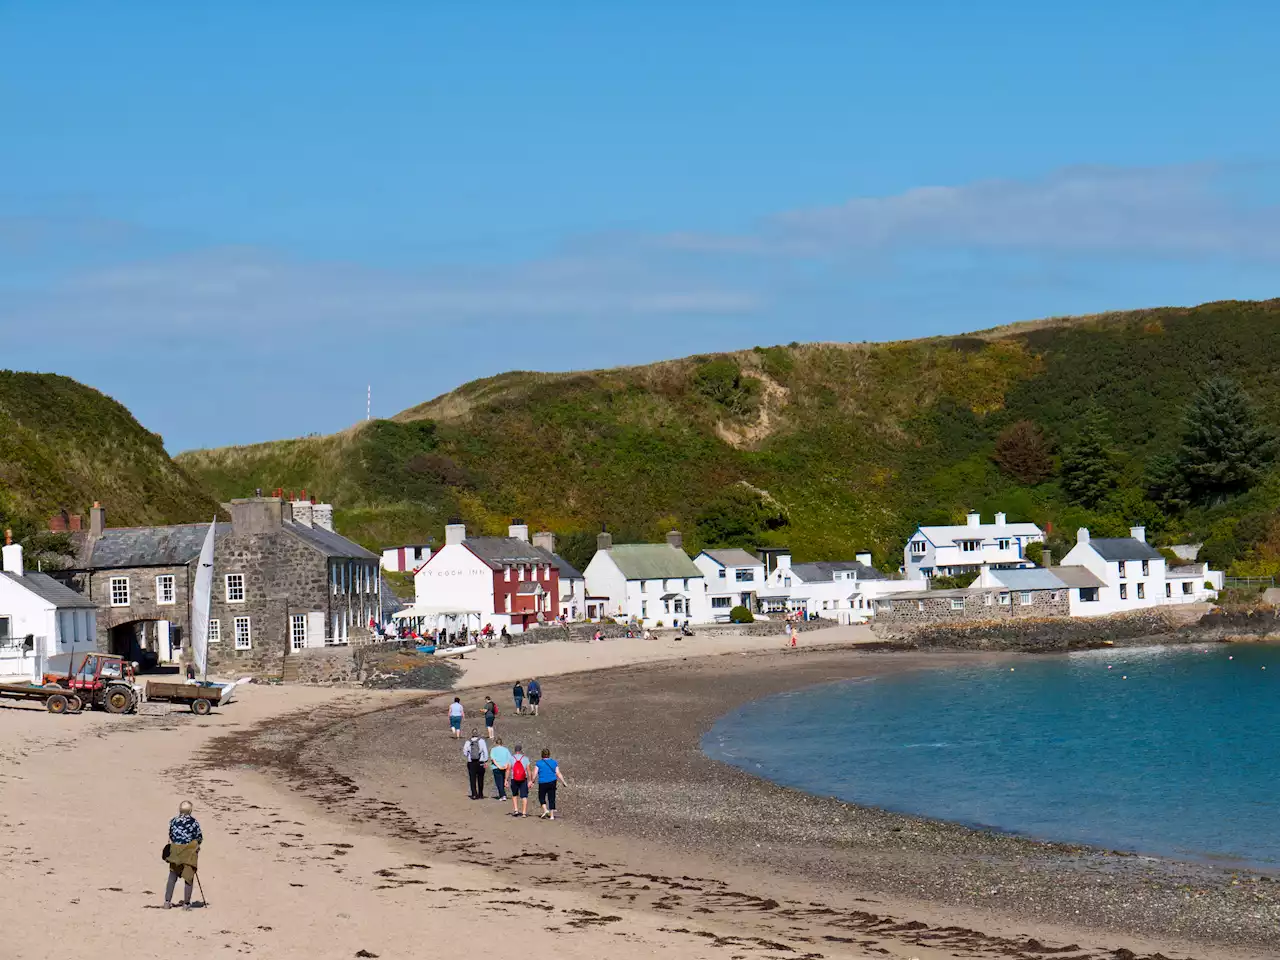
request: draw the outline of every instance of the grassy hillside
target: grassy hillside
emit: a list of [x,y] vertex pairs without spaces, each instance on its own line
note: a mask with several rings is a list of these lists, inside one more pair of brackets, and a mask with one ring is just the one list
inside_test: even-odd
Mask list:
[[[1052,524],[1059,535],[1085,523],[1104,534],[1141,521],[1166,539],[1209,536],[1223,559],[1255,558],[1280,500],[1280,480],[1270,477],[1248,494],[1216,508],[1161,512],[1143,492],[1143,472],[1150,457],[1171,451],[1179,440],[1181,409],[1202,382],[1214,374],[1230,374],[1249,392],[1268,424],[1280,425],[1280,301],[1221,303],[1038,322],[963,336],[884,344],[792,344],[630,368],[566,374],[511,373],[473,383],[386,420],[365,424],[337,435],[183,454],[177,461],[221,498],[256,487],[306,488],[334,501],[342,529],[370,545],[442,536],[444,520],[457,513],[475,529],[500,531],[512,515],[562,533],[577,531],[572,549],[582,552],[602,521],[622,535],[653,537],[678,525],[692,548],[710,541],[790,545],[799,558],[842,557],[869,547],[881,564],[896,567],[903,541],[918,522],[957,519],[969,508]],[[1057,474],[1061,451],[1076,439],[1090,405],[1100,413],[1120,480],[1112,495],[1089,510],[1068,501]],[[1049,447],[1048,475],[1018,481],[992,459],[1001,430],[1029,420]]]
[[95,499],[104,502],[112,525],[172,522],[207,519],[217,510],[217,502],[168,457],[161,438],[143,428],[123,406],[97,391],[68,378],[55,375],[0,371],[0,519],[24,536],[45,525],[47,517],[61,509],[84,514]]

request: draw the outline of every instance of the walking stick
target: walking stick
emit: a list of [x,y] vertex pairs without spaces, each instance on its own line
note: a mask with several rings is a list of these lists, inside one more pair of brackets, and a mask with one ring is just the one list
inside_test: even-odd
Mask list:
[[205,895],[197,870],[196,875],[196,881],[201,897],[202,903],[206,908],[208,905],[207,896]]

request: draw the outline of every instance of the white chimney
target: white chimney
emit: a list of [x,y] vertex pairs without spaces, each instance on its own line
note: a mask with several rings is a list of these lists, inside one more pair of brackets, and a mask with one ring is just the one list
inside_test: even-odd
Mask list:
[[333,508],[331,504],[325,503],[316,503],[312,505],[312,522],[314,527],[318,527],[328,531],[333,532]]
[[466,526],[461,522],[454,522],[447,525],[445,529],[445,541],[447,545],[461,544],[466,538]]
[[1079,528],[1077,534],[1077,544],[1086,544],[1090,542],[1090,534],[1088,528]]
[[508,530],[508,537],[529,543],[529,527],[518,518],[513,518]]
[[1135,526],[1130,528],[1130,536],[1134,539],[1145,543],[1145,526]]
[[792,559],[790,554],[779,554],[776,559],[777,569],[790,573]]
[[309,527],[313,527],[313,519],[314,505],[308,500],[296,500],[291,502],[292,512],[292,518],[294,522],[303,526]]
[[868,552],[859,552],[855,554],[855,561],[868,566],[872,566],[872,554]]
[[995,513],[995,523],[997,527],[1004,527],[1006,524],[1006,514],[1002,512]]
[[979,527],[981,523],[981,516],[979,512],[968,513],[966,519],[968,527]]
[[12,530],[5,530],[5,544],[0,553],[0,562],[2,562],[4,572],[19,576],[24,576],[23,557],[23,549],[21,545],[12,543]]

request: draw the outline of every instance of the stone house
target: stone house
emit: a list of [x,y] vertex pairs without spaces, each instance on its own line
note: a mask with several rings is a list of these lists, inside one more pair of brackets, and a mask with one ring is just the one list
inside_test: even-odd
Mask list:
[[1052,586],[1028,586],[1024,589],[1012,590],[1001,587],[973,587],[961,589],[918,591],[885,596],[876,600],[875,624],[878,632],[902,634],[922,627],[1033,618],[1066,617],[1070,611],[1070,590],[1060,583]]
[[[314,510],[311,502],[293,502],[277,497],[254,497],[230,502],[231,522],[215,524],[214,576],[209,625],[209,672],[228,674],[281,674],[287,654],[306,648],[348,644],[373,638],[370,624],[382,621],[382,586],[379,557],[322,525],[331,514]],[[209,524],[124,528],[106,528],[104,507],[94,504],[87,533],[81,538],[77,568],[65,572],[71,584],[100,605],[98,649],[146,662],[189,661],[190,618],[196,563]]]

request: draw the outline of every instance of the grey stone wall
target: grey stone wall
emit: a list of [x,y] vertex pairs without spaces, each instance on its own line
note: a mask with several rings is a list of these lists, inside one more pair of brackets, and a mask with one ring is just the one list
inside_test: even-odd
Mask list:
[[[167,620],[179,626],[183,645],[187,643],[190,619],[190,602],[193,585],[193,571],[185,565],[163,567],[141,567],[116,570],[103,570],[77,576],[74,586],[99,604],[98,619],[98,650],[108,653],[110,630],[114,627],[141,620]],[[111,607],[110,581],[117,577],[128,577],[130,588],[130,602],[128,606]],[[158,604],[156,578],[163,575],[174,576],[175,604]]]
[[964,610],[952,609],[952,597],[944,596],[916,599],[892,598],[892,607],[888,609],[878,603],[873,623],[878,634],[886,636],[904,636],[926,627],[947,624],[1001,622],[1010,620],[1067,617],[1069,613],[1069,590],[1031,591],[1031,604],[1020,604],[1020,592],[1011,591],[1008,604],[999,604],[999,591],[973,591],[966,596]]
[[357,682],[360,678],[355,651],[350,647],[333,647],[292,652],[289,656],[297,671],[297,682],[316,684],[341,684]]
[[914,647],[1007,651],[1050,652],[1118,646],[1203,642],[1207,637],[1195,624],[1187,625],[1177,614],[1166,609],[1152,608],[1141,611],[1104,617],[1074,618],[1068,617],[959,623],[921,626],[907,633],[887,630],[877,622],[872,629],[885,638],[906,638]]

